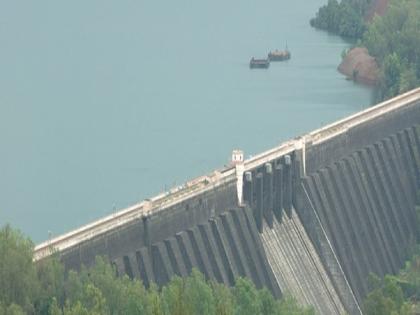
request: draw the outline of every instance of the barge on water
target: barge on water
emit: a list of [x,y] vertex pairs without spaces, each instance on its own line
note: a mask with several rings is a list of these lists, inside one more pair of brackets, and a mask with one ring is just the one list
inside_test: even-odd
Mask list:
[[289,60],[291,57],[290,51],[286,49],[287,50],[277,50],[276,48],[276,50],[269,52],[268,57],[269,60],[272,61],[282,61]]
[[249,65],[251,69],[258,68],[265,69],[269,67],[270,65],[270,60],[268,59],[255,59],[253,56],[252,58]]

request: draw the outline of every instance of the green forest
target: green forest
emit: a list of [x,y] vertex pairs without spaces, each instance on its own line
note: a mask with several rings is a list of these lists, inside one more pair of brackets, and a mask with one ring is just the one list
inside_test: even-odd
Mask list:
[[364,314],[369,315],[405,315],[418,314],[420,310],[418,303],[420,300],[420,249],[417,249],[417,253],[406,264],[405,268],[396,276],[388,275],[383,279],[380,278],[373,274],[369,278],[369,283],[371,291],[366,298],[363,306]]
[[364,21],[364,17],[370,7],[372,0],[343,0],[339,2],[336,0],[329,0],[327,5],[320,8],[315,18],[310,20],[310,24],[314,27],[332,32],[344,37],[356,38],[360,38],[366,30],[366,25]]
[[414,88],[420,86],[420,0],[391,0],[385,16],[375,16],[372,21],[367,22],[365,17],[373,0],[343,0],[339,3],[335,0],[329,0],[327,5],[321,7],[315,17],[310,22],[312,26],[332,32],[339,35],[351,38],[357,42],[357,46],[366,47],[370,55],[376,58],[379,68],[378,96],[380,101],[390,98]]
[[[126,276],[118,277],[115,268],[102,257],[97,257],[94,266],[87,268],[83,267],[80,271],[66,271],[56,255],[35,264],[32,259],[34,245],[32,241],[7,225],[0,229],[0,315],[41,314],[50,315],[127,314],[168,315],[211,314],[230,315],[263,315],[267,314],[282,315],[315,315],[313,308],[301,308],[293,298],[287,295],[277,301],[267,289],[258,290],[250,280],[237,277],[235,285],[231,288],[213,281],[207,281],[201,273],[194,269],[188,278],[174,277],[163,289],[153,285],[146,289],[139,279],[131,279]],[[383,280],[372,273],[369,280],[371,291],[366,298],[363,307],[364,315],[406,315],[415,314],[416,302],[420,300],[420,244],[414,256],[407,262],[405,268],[396,276],[387,275]]]
[[[282,299],[276,300],[267,289],[257,289],[249,279],[237,278],[235,286],[230,287],[211,281],[207,281],[201,273],[194,269],[188,278],[174,277],[163,289],[153,285],[146,289],[139,279],[131,279],[126,276],[118,277],[115,268],[102,257],[97,257],[95,265],[89,268],[82,267],[80,271],[66,271],[56,255],[35,264],[32,259],[34,245],[32,241],[7,225],[0,229],[0,315],[38,314],[63,315],[113,314],[182,315],[194,314],[247,315],[266,314],[289,315],[315,315],[313,309],[299,307],[294,299],[286,294]],[[414,314],[416,302],[420,300],[420,244],[414,256],[406,264],[405,268],[396,276],[387,275],[383,280],[372,274],[369,280],[371,290],[362,306],[365,315],[405,315]],[[420,218],[420,206],[417,210]]]
[[140,280],[130,279],[126,276],[117,277],[115,269],[103,258],[97,257],[95,266],[83,269],[79,272],[71,271],[66,272],[58,257],[53,256],[36,264],[32,260],[34,243],[9,225],[0,229],[0,315],[37,314],[63,315],[137,314],[164,315],[168,314],[179,315],[199,314],[203,315],[218,314],[223,315],[236,314],[244,315],[273,314],[310,315],[314,314],[313,310],[300,308],[294,299],[286,296],[279,300],[275,299],[267,289],[258,290],[251,281],[243,278],[237,278],[235,285],[231,288],[212,281],[207,281],[199,271],[193,270],[190,276],[186,278],[175,277],[163,288],[152,286],[146,289]]

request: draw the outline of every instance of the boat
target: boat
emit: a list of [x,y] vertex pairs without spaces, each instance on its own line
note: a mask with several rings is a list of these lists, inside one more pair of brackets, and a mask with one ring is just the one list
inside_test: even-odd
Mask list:
[[251,69],[258,68],[268,68],[270,65],[270,60],[268,59],[255,59],[253,56],[252,58],[249,65]]
[[275,49],[277,50],[271,51],[268,54],[268,59],[271,61],[284,61],[290,59],[291,57],[290,51],[286,49],[284,50],[279,50]]

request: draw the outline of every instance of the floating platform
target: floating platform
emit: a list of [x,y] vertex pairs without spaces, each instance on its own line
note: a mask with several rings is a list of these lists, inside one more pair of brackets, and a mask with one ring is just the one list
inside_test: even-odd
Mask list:
[[287,50],[277,50],[276,48],[276,50],[269,52],[268,57],[269,60],[272,61],[282,61],[289,60],[291,57],[290,51],[286,49]]
[[251,69],[258,68],[265,69],[269,67],[270,65],[270,60],[268,59],[255,59],[254,57],[250,60],[250,64],[249,65]]

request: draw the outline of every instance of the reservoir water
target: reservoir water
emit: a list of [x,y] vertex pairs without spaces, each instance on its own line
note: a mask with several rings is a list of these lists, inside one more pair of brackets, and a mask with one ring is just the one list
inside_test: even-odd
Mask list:
[[[345,80],[336,70],[342,51],[350,45],[340,38],[311,28],[308,21],[327,0],[261,0],[201,1],[121,0],[61,1],[47,0],[42,2],[2,1],[0,5],[0,225],[8,222],[38,242],[62,233],[158,193],[170,187],[227,164],[232,148],[242,148],[248,156],[270,148],[284,141],[372,105],[373,90]],[[286,43],[292,54],[291,61],[271,64],[268,70],[250,70],[248,64],[251,57],[265,57],[269,50],[285,48]]]

